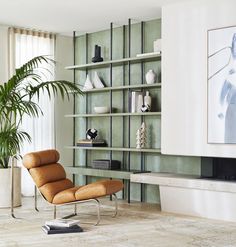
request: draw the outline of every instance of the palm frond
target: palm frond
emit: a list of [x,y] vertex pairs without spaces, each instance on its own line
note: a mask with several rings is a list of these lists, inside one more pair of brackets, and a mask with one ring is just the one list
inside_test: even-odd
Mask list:
[[83,93],[78,87],[77,85],[68,81],[62,80],[59,80],[55,81],[49,81],[43,82],[39,84],[36,86],[29,86],[29,88],[30,98],[31,98],[36,95],[39,99],[40,91],[46,90],[50,98],[52,92],[54,96],[59,95],[64,99],[65,95],[69,99],[71,92],[73,92],[77,94],[81,94],[82,95]]
[[[26,141],[31,141],[30,135],[26,132],[18,130],[24,116],[27,115],[31,117],[37,117],[43,113],[39,105],[35,102],[35,98],[39,98],[42,92],[46,93],[49,97],[59,95],[64,99],[66,95],[68,99],[72,96],[71,92],[78,94],[82,94],[82,92],[79,88],[79,85],[73,83],[65,80],[45,81],[44,78],[46,76],[44,72],[48,73],[51,70],[46,67],[49,65],[54,65],[55,61],[45,56],[37,56],[26,63],[19,68],[17,68],[14,75],[5,83],[0,86],[0,160],[0,166],[7,167],[7,161],[9,157],[19,152],[22,144]],[[42,67],[41,65],[47,65]]]
[[1,165],[5,167],[7,166],[6,161],[11,156],[15,155],[20,149],[20,148],[24,141],[30,142],[31,141],[31,137],[30,136],[27,132],[21,131],[19,131],[17,127],[13,125],[9,126],[5,126],[5,128],[0,130],[0,144],[1,142],[0,149],[0,160]]

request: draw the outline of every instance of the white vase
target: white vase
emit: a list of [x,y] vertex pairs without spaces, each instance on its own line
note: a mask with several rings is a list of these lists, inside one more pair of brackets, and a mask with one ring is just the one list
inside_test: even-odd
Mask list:
[[153,70],[149,70],[146,74],[146,82],[147,84],[151,84],[155,83],[156,79],[156,74]]
[[144,104],[149,110],[150,111],[151,110],[152,102],[152,97],[151,99],[150,95],[148,91],[146,91],[146,95],[144,97]]
[[[0,208],[4,208],[12,206],[11,205],[11,168],[1,168],[0,171]],[[21,168],[15,166],[14,171],[14,207],[21,206]]]
[[92,82],[91,82],[89,74],[88,73],[86,79],[83,89],[84,91],[89,90],[94,88]]
[[95,88],[104,88],[104,86],[98,75],[96,71],[95,70],[93,81],[93,85],[94,83]]

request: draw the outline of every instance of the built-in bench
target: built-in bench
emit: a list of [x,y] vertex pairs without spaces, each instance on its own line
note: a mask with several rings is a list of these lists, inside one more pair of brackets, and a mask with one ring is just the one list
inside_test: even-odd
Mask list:
[[160,193],[161,207],[163,211],[203,217],[222,220],[236,221],[236,182],[219,181],[208,179],[202,179],[198,176],[176,174],[164,173],[142,173],[140,174],[131,174],[131,182],[159,185]]

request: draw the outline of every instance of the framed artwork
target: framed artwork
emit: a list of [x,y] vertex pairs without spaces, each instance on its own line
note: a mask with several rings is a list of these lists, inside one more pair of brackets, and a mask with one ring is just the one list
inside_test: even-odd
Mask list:
[[208,143],[236,144],[236,26],[222,28],[209,30],[208,33],[208,110]]

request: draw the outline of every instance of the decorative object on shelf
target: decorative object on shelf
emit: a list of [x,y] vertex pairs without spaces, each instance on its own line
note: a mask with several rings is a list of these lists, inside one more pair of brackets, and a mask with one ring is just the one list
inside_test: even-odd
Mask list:
[[140,91],[133,91],[131,92],[130,107],[130,112],[133,113],[138,112],[138,99],[140,95],[142,95],[144,94]]
[[98,131],[96,129],[92,128],[93,129],[88,129],[86,132],[86,138],[89,140],[93,140],[97,137],[98,133]]
[[110,108],[106,106],[101,106],[99,107],[94,107],[94,109],[95,113],[100,114],[109,113],[110,112]]
[[153,44],[154,52],[161,52],[161,39],[158,39],[154,41]]
[[144,97],[144,106],[148,107],[150,109],[147,111],[151,111],[151,98],[149,92],[150,91],[146,91],[146,95]]
[[79,140],[76,145],[80,147],[106,147],[107,145],[106,141],[102,139],[81,139],[83,140]]
[[102,62],[103,60],[103,58],[101,56],[101,47],[97,45],[95,45],[95,51],[94,49],[95,53],[95,55],[92,59],[93,64],[94,63],[98,62]]
[[147,105],[143,105],[141,108],[141,111],[144,112],[149,112],[150,111],[150,107],[147,103]]
[[136,135],[136,148],[141,149],[141,148],[145,148],[146,144],[146,126],[144,122],[143,122],[140,128],[137,130]]
[[104,88],[104,86],[98,75],[96,71],[95,71],[93,79],[93,84],[95,88]]
[[118,160],[101,159],[97,159],[99,160],[93,160],[92,163],[92,168],[100,169],[113,170],[117,170],[121,169],[121,162]]
[[83,91],[89,90],[94,88],[90,78],[89,74],[87,74],[86,80],[84,84]]
[[149,84],[154,84],[156,81],[156,74],[153,70],[149,70],[146,74],[145,79],[146,77],[146,83]]
[[143,100],[143,95],[142,94],[138,96],[137,108],[137,112],[142,112]]

